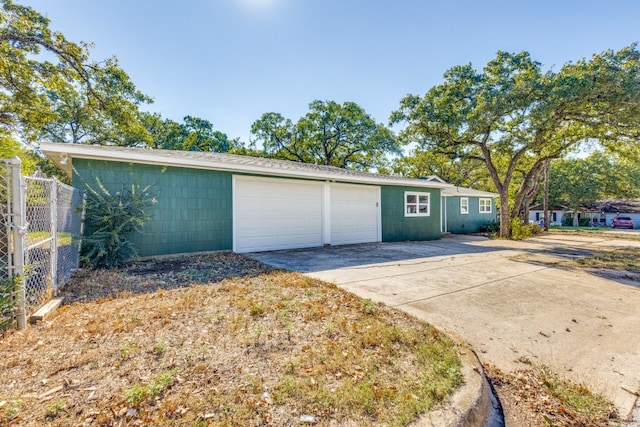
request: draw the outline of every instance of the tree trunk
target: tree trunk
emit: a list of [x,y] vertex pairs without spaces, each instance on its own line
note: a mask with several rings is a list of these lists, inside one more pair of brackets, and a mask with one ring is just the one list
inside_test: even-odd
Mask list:
[[509,238],[510,234],[510,214],[509,209],[508,188],[506,185],[499,194],[500,194],[500,238]]
[[523,204],[523,221],[526,223],[530,222],[529,221],[530,212],[529,207],[529,195],[525,196]]
[[578,212],[577,210],[573,212],[573,225],[574,227],[578,227],[579,225],[579,210]]

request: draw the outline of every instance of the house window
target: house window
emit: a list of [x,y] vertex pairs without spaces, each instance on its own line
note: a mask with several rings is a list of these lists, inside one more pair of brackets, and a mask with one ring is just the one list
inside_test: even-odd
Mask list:
[[479,201],[479,212],[482,213],[490,213],[492,212],[492,208],[491,199],[487,198],[480,198]]
[[460,213],[463,214],[468,214],[469,212],[469,201],[467,197],[464,197],[460,198]]
[[405,200],[405,217],[418,216],[430,216],[430,193],[414,192],[405,192],[404,196]]

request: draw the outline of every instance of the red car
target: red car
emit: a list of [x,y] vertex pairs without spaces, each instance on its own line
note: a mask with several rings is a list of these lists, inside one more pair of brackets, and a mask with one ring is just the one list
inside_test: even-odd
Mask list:
[[617,217],[613,219],[612,223],[612,227],[615,228],[628,228],[633,229],[634,225],[632,219],[629,217]]

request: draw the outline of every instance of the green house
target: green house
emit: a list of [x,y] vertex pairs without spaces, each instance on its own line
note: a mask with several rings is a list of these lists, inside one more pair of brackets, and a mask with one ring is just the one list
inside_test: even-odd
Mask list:
[[458,234],[475,233],[481,230],[481,228],[493,222],[497,221],[497,215],[495,201],[497,194],[489,192],[455,186],[451,186],[442,190],[441,209],[443,213],[441,219],[441,229],[443,233],[453,233]]
[[358,243],[440,239],[442,231],[441,210],[447,207],[440,202],[444,191],[453,187],[434,176],[426,180],[409,179],[296,162],[227,154],[65,144],[41,143],[41,150],[70,175],[74,186],[81,189],[97,180],[112,192],[132,184],[150,185],[157,201],[153,208],[151,219],[134,242],[142,256],[216,250],[232,250],[236,253]]

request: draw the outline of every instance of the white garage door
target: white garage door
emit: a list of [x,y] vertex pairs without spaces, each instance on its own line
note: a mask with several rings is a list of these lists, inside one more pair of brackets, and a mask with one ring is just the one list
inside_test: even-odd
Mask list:
[[381,241],[380,234],[379,217],[380,191],[379,187],[356,185],[350,185],[332,184],[330,189],[331,211],[331,245],[373,242]]
[[261,251],[319,246],[323,245],[322,188],[322,183],[277,179],[272,179],[234,176],[234,236],[233,243],[235,252]]

